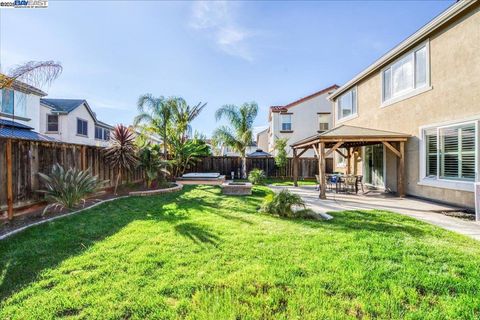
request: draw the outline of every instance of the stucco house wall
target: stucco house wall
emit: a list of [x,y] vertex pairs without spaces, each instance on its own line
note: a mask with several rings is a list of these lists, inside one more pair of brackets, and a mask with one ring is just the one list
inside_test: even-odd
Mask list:
[[[52,114],[52,109],[42,104],[41,109],[41,130],[40,132],[48,136],[50,136],[64,142],[71,143],[89,145],[104,147],[108,146],[108,141],[95,139],[95,120],[90,113],[84,103],[67,114],[58,114],[59,128],[59,132],[47,132],[47,115]],[[88,135],[85,136],[77,134],[77,119],[79,118],[88,122]]]
[[[336,121],[335,125],[345,124],[404,133],[412,135],[406,146],[406,193],[412,195],[472,207],[474,206],[473,182],[450,182],[448,186],[428,185],[420,174],[423,161],[423,149],[420,148],[422,138],[421,127],[433,125],[462,122],[467,120],[480,119],[480,14],[479,3],[475,5],[438,30],[419,40],[411,48],[425,41],[429,49],[430,65],[430,85],[424,92],[389,105],[382,107],[381,87],[381,69],[378,70],[370,76],[357,83],[357,116],[347,121]],[[396,167],[395,156],[387,150],[386,155],[386,187],[396,191]],[[477,181],[479,181],[479,147],[477,143]],[[362,166],[359,162],[357,170],[361,172]]]
[[262,150],[266,152],[268,152],[269,145],[268,144],[269,133],[268,128],[262,131],[257,134],[257,148]]
[[[319,113],[329,114],[329,128],[332,128],[333,123],[332,114],[333,103],[328,98],[329,94],[335,89],[332,90],[305,100],[293,105],[283,112],[274,112],[270,111],[269,120],[270,127],[268,147],[268,152],[274,155],[278,152],[275,149],[275,140],[281,138],[288,138],[287,147],[288,156],[293,156],[293,152],[290,146],[292,143],[316,134],[319,132]],[[281,131],[281,114],[291,114],[291,118],[292,128],[291,132]],[[315,155],[313,150],[309,150],[302,155],[302,157],[314,157]]]

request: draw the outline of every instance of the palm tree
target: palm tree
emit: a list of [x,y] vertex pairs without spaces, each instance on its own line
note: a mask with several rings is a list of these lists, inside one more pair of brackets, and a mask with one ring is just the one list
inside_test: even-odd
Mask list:
[[0,89],[6,89],[11,88],[16,80],[21,81],[34,86],[41,86],[45,84],[49,84],[57,78],[63,70],[63,68],[59,62],[49,61],[30,61],[12,68],[7,75],[0,74]]
[[138,98],[137,106],[139,113],[134,119],[134,125],[137,126],[141,123],[145,123],[149,129],[159,134],[163,141],[163,153],[165,160],[167,157],[167,143],[168,145],[167,130],[172,114],[171,103],[168,103],[163,96],[157,98],[150,94],[144,94]]
[[117,177],[115,185],[114,194],[117,194],[117,190],[118,184],[121,179],[122,170],[131,170],[137,164],[135,140],[134,134],[124,125],[121,124],[116,126],[110,140],[110,145],[105,150],[105,157],[112,167],[117,169]]
[[184,143],[192,133],[191,123],[200,113],[205,107],[208,103],[199,103],[192,107],[182,98],[178,97],[173,97],[166,100],[171,107],[173,119],[173,124],[177,130],[176,130],[179,135],[181,135],[181,139]]
[[222,126],[216,129],[213,134],[213,139],[230,147],[241,155],[242,159],[242,178],[247,178],[246,165],[246,149],[253,139],[253,124],[258,112],[258,106],[256,102],[251,102],[249,103],[245,103],[240,107],[233,105],[225,105],[216,111],[215,116],[217,121],[225,117],[230,123],[230,127]]

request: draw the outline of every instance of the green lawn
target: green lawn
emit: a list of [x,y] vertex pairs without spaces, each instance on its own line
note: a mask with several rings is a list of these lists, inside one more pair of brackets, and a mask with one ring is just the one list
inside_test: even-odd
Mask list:
[[161,319],[176,318],[199,319],[288,319],[357,318],[464,319],[480,317],[480,245],[475,241],[393,213],[373,211],[367,212],[355,211],[335,213],[332,221],[306,221],[281,219],[257,213],[257,208],[265,194],[271,192],[265,187],[256,188],[253,197],[221,197],[219,187],[186,187],[181,193],[150,197],[129,198],[107,203],[86,212],[32,228],[0,243],[0,319],[50,319],[55,318],[90,319]]

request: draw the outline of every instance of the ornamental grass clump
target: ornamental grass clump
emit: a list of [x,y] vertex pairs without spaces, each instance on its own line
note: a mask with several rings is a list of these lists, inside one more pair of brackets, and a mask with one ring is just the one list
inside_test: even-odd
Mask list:
[[266,197],[265,198],[260,211],[267,213],[289,218],[296,218],[302,216],[299,214],[296,213],[302,211],[295,211],[294,206],[306,208],[304,202],[299,195],[294,194],[290,193],[286,188],[280,192],[275,194],[271,194]]
[[266,177],[263,170],[257,169],[253,169],[249,174],[248,179],[252,184],[256,185],[260,185],[264,184],[264,181]]
[[90,170],[85,170],[85,171],[74,168],[70,168],[66,171],[60,164],[55,164],[50,175],[39,173],[40,181],[44,184],[45,189],[39,191],[45,194],[45,198],[50,204],[44,209],[43,214],[45,214],[50,208],[61,209],[72,209],[79,205],[81,202],[85,202],[86,197],[96,192],[108,182],[106,181],[99,180],[98,176],[93,176]]

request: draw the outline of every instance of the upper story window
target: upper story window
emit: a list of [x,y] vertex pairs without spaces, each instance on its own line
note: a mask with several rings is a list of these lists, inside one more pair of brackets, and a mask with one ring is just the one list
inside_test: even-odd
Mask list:
[[329,130],[330,116],[330,114],[328,113],[320,113],[322,114],[318,114],[318,120],[319,126],[318,131],[323,132]]
[[340,96],[337,101],[337,119],[340,120],[347,117],[355,115],[357,112],[357,91],[356,87],[354,87]]
[[2,89],[0,96],[0,104],[1,108],[0,111],[3,113],[14,115],[22,117],[26,117],[27,113],[26,103],[27,98],[27,94],[17,91],[12,90],[14,89]]
[[392,99],[402,96],[416,89],[419,89],[426,86],[428,81],[428,65],[427,44],[422,45],[396,61],[382,71],[382,101],[387,102]]
[[88,136],[88,122],[85,120],[77,118],[77,134],[79,135]]
[[47,131],[50,132],[58,132],[59,130],[59,122],[58,115],[47,115]]
[[109,130],[101,127],[95,126],[95,139],[103,140],[108,141],[110,138],[110,134]]
[[475,123],[467,123],[465,124],[425,129],[423,133],[425,142],[424,146],[425,154],[425,176],[431,178],[435,178],[453,180],[475,181],[477,163],[475,151],[475,147],[477,143],[477,131]]
[[10,89],[2,89],[1,92],[1,112],[9,114],[13,114],[14,112],[14,91]]
[[291,120],[292,120],[291,114],[281,114],[281,131],[292,131],[292,124]]
[[95,129],[95,139],[103,139],[103,128],[96,126]]

